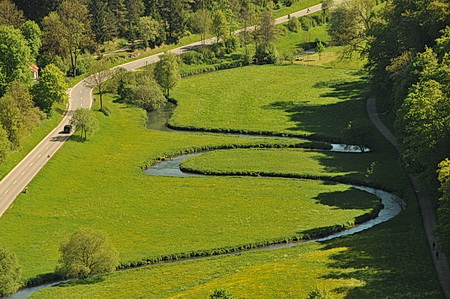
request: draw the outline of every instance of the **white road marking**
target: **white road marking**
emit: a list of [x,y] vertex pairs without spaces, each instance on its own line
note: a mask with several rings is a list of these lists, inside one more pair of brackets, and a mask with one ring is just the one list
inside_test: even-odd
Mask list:
[[16,179],[13,183],[13,185],[15,185],[17,181]]
[[35,163],[33,162],[31,162],[30,165],[31,166]]
[[38,157],[39,158],[43,155],[41,154],[39,154]]
[[82,90],[80,90],[80,95],[82,92]]
[[80,103],[80,107],[84,106],[83,105],[83,103]]
[[21,174],[22,177],[25,173],[25,172],[24,170]]
[[8,193],[9,189],[7,189],[4,193],[4,194]]

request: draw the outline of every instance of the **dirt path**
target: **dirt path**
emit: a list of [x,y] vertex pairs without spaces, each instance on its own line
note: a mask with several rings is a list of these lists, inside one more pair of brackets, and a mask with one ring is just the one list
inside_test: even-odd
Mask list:
[[[450,299],[450,272],[448,262],[446,256],[441,252],[437,252],[433,245],[434,244],[439,244],[432,232],[436,224],[436,217],[434,209],[431,203],[431,198],[426,188],[415,176],[408,174],[411,182],[416,192],[420,207],[425,231],[437,274],[446,298]],[[374,97],[370,97],[367,101],[367,105],[366,106],[368,115],[371,121],[382,134],[395,148],[400,155],[401,152],[401,147],[397,139],[387,127],[383,124],[379,118],[376,107],[376,100]]]

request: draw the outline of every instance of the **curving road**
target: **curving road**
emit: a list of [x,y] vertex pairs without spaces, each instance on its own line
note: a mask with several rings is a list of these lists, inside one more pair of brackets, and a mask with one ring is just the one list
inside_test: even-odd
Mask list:
[[[17,196],[21,193],[42,168],[64,143],[68,139],[71,134],[62,134],[64,125],[68,124],[73,113],[76,109],[83,108],[90,108],[92,103],[92,88],[85,87],[85,82],[81,81],[72,88],[68,90],[69,98],[69,104],[67,113],[57,127],[46,136],[17,166],[6,176],[0,181],[0,218],[13,202]],[[149,64],[159,61],[159,56],[163,54],[161,53],[117,66],[113,69],[121,67],[131,71]],[[174,54],[179,55],[202,45],[215,43],[216,38],[212,38],[207,40],[193,43],[185,46],[170,50]],[[297,17],[316,12],[321,10],[321,4],[290,14]],[[284,16],[274,20],[277,25],[288,21],[288,16]],[[242,29],[233,32],[236,34],[242,31]],[[248,28],[248,30],[253,30],[254,26]]]

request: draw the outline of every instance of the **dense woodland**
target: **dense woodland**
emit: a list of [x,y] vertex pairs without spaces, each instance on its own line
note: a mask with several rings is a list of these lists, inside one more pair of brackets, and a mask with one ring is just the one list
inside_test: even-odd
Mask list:
[[[175,43],[183,37],[192,33],[226,39],[233,30],[252,24],[271,20],[270,9],[291,5],[295,0],[114,0],[0,0],[0,162],[8,151],[20,147],[21,142],[51,111],[55,101],[66,102],[66,85],[64,76],[74,76],[87,71],[85,56],[99,55],[105,43],[122,39],[131,43],[139,39],[144,46],[155,47],[162,44]],[[402,160],[407,169],[423,178],[438,201],[439,225],[437,231],[443,248],[450,255],[450,3],[446,0],[349,0],[333,7],[333,0],[323,0],[324,5],[330,12],[329,32],[335,45],[348,45],[347,55],[360,55],[367,58],[367,70],[370,75],[373,93],[382,104],[382,109],[394,116],[395,131],[403,146]],[[269,25],[266,32],[260,31],[258,36],[243,37],[244,45],[248,42],[263,44],[274,37]],[[36,64],[41,68],[39,82],[33,82],[29,68],[30,64]]]

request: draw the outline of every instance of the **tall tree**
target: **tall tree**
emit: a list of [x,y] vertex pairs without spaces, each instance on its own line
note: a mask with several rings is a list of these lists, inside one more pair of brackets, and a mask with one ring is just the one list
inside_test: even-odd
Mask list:
[[266,10],[261,13],[260,20],[258,27],[254,32],[255,36],[255,40],[257,44],[264,43],[270,43],[276,40],[277,36],[277,30],[275,26],[274,19],[272,16],[272,11],[270,10]]
[[217,39],[217,43],[221,39],[225,40],[229,33],[229,25],[226,16],[224,12],[220,10],[218,10],[214,13],[212,21],[212,27],[215,35]]
[[32,92],[36,105],[41,108],[41,110],[50,115],[54,102],[66,102],[68,98],[66,91],[67,87],[64,75],[60,69],[53,64],[49,64],[43,69],[40,80],[32,87]]
[[174,54],[169,52],[165,52],[164,54],[160,56],[160,60],[156,64],[154,70],[154,75],[156,82],[160,85],[164,92],[167,97],[171,96],[170,95],[170,90],[178,84],[180,77],[177,58]]
[[16,105],[19,109],[21,117],[22,117],[21,124],[25,131],[29,133],[42,122],[43,116],[41,112],[33,100],[29,90],[28,86],[23,83],[19,81],[14,81],[11,86],[10,90],[4,95],[11,97],[14,101]]
[[26,40],[27,42],[28,47],[30,48],[31,54],[33,60],[37,60],[36,59],[39,53],[40,48],[42,44],[41,39],[42,33],[39,27],[36,22],[32,21],[29,20],[24,23],[21,28],[22,34]]
[[93,89],[96,88],[100,98],[100,109],[103,109],[103,96],[107,91],[107,80],[112,77],[113,71],[109,69],[109,67],[105,61],[101,60],[92,65],[88,76],[85,80],[85,86]]
[[10,26],[0,25],[0,96],[5,93],[9,84],[15,80],[21,80],[24,82],[31,82],[32,77],[29,67],[31,60],[30,50],[25,39],[19,30]]
[[14,293],[18,290],[21,285],[21,271],[22,269],[17,258],[17,256],[4,246],[5,245],[0,244],[0,296],[5,296],[10,295]]
[[88,15],[88,10],[86,6],[75,0],[64,0],[58,8],[58,13],[60,16],[62,24],[64,25],[63,30],[68,47],[71,66],[71,73],[74,78],[77,74],[77,66],[78,58],[83,50],[87,49],[90,46],[92,33],[90,25],[90,21]]
[[442,250],[448,255],[450,252],[450,160],[447,158],[438,164],[438,179],[440,183],[440,187],[441,197],[439,198],[438,217],[438,224],[436,228],[436,231],[439,238],[439,244]]
[[209,10],[204,9],[200,9],[194,13],[192,20],[192,31],[195,33],[199,33],[201,37],[202,40],[205,40],[207,35],[210,31],[212,26],[212,21]]
[[117,21],[113,13],[110,9],[107,1],[103,0],[91,0],[89,4],[89,10],[91,21],[92,29],[95,39],[97,43],[101,44],[112,39],[117,36]]
[[167,41],[170,43],[174,43],[178,41],[184,34],[185,30],[185,12],[182,0],[161,0],[159,4],[159,12],[165,29]]
[[41,51],[46,61],[52,61],[56,57],[60,57],[64,62],[69,56],[69,48],[68,41],[66,38],[66,31],[65,26],[59,14],[53,11],[48,14],[42,21],[42,44]]
[[17,8],[15,4],[10,0],[0,0],[0,25],[8,25],[14,27],[15,29],[19,29],[25,21],[25,18],[23,12]]
[[127,12],[126,16],[125,29],[125,36],[129,41],[133,41],[137,39],[139,27],[138,28],[139,21],[141,16],[144,11],[144,4],[142,0],[125,0],[126,12]]

